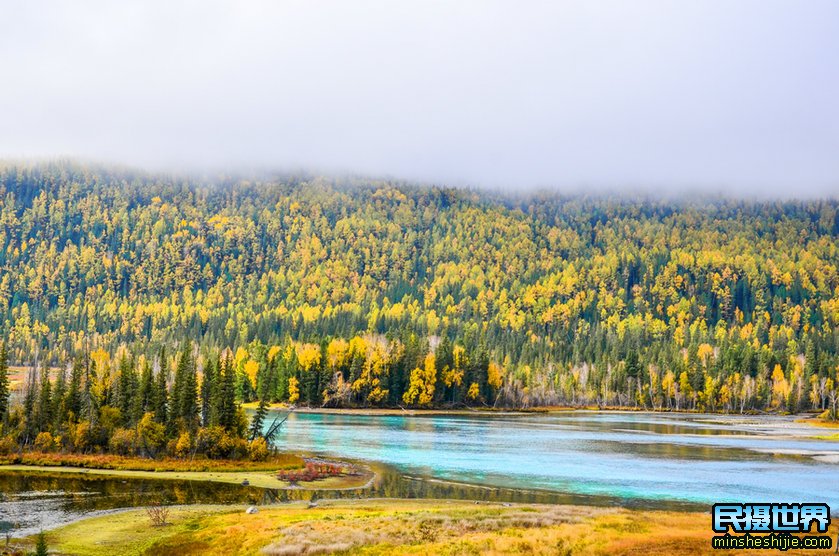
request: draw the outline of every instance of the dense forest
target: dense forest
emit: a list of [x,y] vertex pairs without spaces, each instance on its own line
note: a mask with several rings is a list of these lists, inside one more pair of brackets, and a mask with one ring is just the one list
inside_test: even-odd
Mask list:
[[699,198],[676,200],[565,196],[553,192],[515,196],[386,181],[297,177],[199,179],[68,163],[39,163],[0,166],[0,327],[16,382],[0,375],[0,414],[27,444],[45,432],[67,439],[82,424],[109,423],[109,434],[121,429],[135,435],[156,423],[166,438],[222,430],[239,439],[250,436],[239,403],[254,401],[337,407],[525,407],[557,404],[717,411],[818,410],[836,418],[839,357],[839,203],[835,200],[777,202]]

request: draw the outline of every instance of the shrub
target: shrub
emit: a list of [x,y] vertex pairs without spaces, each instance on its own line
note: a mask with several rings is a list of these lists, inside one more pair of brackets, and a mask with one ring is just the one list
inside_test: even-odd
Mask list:
[[12,436],[8,435],[6,436],[0,437],[0,455],[8,455],[14,453],[18,447],[17,443]]
[[166,441],[165,434],[165,428],[162,424],[155,422],[152,413],[145,413],[143,417],[137,425],[137,440],[142,449],[147,452],[149,456],[155,457],[159,450],[164,446]]
[[137,441],[137,436],[134,430],[122,428],[118,428],[114,430],[109,441],[109,447],[111,452],[121,455],[130,455],[134,453]]
[[71,425],[69,430],[70,442],[72,449],[77,452],[84,452],[91,446],[91,429],[89,421],[82,421],[75,425]]
[[214,459],[235,458],[243,456],[248,453],[248,444],[244,439],[235,437],[231,435],[222,427],[217,426],[213,427],[203,428],[199,430],[196,441],[197,450],[204,454],[209,458]]
[[159,527],[167,524],[167,520],[169,515],[169,508],[160,504],[156,504],[146,508],[146,512],[153,526]]
[[34,442],[34,445],[37,450],[44,452],[48,452],[52,451],[55,447],[55,443],[53,437],[51,433],[45,431],[38,434]]
[[277,471],[277,478],[295,484],[299,482],[309,482],[325,478],[350,474],[355,474],[356,470],[349,466],[335,463],[318,461],[306,461],[305,466],[301,469],[285,469]]
[[249,443],[248,448],[248,456],[253,461],[262,461],[266,460],[269,454],[269,451],[267,443],[264,438],[259,437]]
[[100,425],[109,435],[113,430],[117,428],[119,424],[123,422],[123,417],[121,411],[118,407],[106,406],[100,407]]
[[183,458],[189,456],[192,450],[192,440],[191,435],[187,432],[183,432],[179,437],[175,445],[174,454],[176,457]]

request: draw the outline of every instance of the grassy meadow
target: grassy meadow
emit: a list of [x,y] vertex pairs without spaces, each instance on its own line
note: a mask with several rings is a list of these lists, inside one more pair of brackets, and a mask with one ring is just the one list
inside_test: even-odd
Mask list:
[[[217,555],[229,556],[259,554],[282,556],[310,554],[419,555],[423,554],[462,555],[532,554],[537,555],[633,555],[714,554],[710,546],[710,517],[704,513],[639,511],[625,509],[575,506],[519,505],[430,500],[362,500],[358,501],[322,501],[316,505],[301,503],[261,507],[257,514],[246,514],[243,507],[219,506],[188,506],[172,508],[168,525],[152,526],[144,510],[132,510],[89,518],[46,533],[50,549],[56,553],[86,556],[141,555]],[[830,531],[835,538],[836,525]]]

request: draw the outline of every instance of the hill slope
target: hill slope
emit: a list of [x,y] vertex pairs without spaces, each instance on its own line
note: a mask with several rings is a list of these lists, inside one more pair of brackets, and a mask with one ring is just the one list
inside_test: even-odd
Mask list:
[[237,351],[244,400],[267,388],[270,399],[287,400],[291,396],[312,404],[595,403],[717,409],[826,407],[835,388],[839,346],[839,206],[836,201],[787,202],[606,200],[540,195],[514,199],[466,191],[381,182],[339,184],[324,179],[253,182],[227,179],[212,183],[70,164],[7,165],[0,170],[0,311],[13,362],[65,365],[76,355],[101,349],[113,362],[131,355],[155,359],[161,348],[189,340],[199,345],[201,362],[227,346]]

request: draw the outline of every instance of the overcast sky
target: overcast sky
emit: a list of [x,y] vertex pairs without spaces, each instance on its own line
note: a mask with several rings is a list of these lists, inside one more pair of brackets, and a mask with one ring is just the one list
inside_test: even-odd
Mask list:
[[700,189],[729,192],[815,195],[839,193],[839,0],[617,0],[613,1],[369,0],[234,1],[56,2],[0,0],[0,157],[74,156],[151,168],[308,170],[368,174],[447,183],[503,187]]

